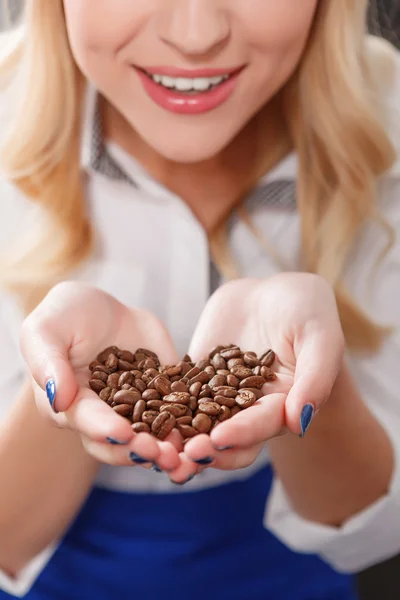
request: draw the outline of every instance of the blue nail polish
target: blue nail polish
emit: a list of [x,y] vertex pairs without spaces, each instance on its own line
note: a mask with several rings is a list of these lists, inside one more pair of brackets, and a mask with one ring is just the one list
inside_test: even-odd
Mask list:
[[130,442],[120,441],[116,440],[116,439],[111,437],[107,437],[106,440],[109,444],[114,445],[126,445]]
[[229,450],[233,449],[233,446],[229,445],[230,446],[214,446],[217,451],[222,451]]
[[195,477],[195,474],[191,474],[187,479],[182,482],[178,482],[172,481],[173,484],[178,485],[184,485],[190,481]]
[[301,433],[300,437],[304,437],[304,436],[308,429],[310,425],[314,415],[314,406],[311,404],[306,404],[303,409],[300,417]]
[[152,470],[158,473],[162,473],[164,471],[155,463],[153,463]]
[[195,463],[202,466],[206,466],[211,464],[214,460],[213,457],[204,457],[206,458],[195,460],[194,461]]
[[46,393],[51,407],[56,413],[54,405],[56,396],[56,385],[55,380],[51,379],[47,381],[46,386]]
[[137,464],[144,464],[150,462],[149,460],[144,458],[138,454],[134,452],[131,452],[129,455],[131,461]]

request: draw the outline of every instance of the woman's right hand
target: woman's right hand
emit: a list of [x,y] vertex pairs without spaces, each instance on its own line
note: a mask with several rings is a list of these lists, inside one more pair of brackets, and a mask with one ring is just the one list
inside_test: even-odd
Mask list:
[[103,291],[78,282],[64,282],[54,287],[40,304],[24,321],[21,332],[21,349],[31,375],[37,405],[41,413],[59,427],[72,429],[80,435],[85,448],[94,457],[101,462],[116,465],[142,464],[146,467],[155,462],[161,469],[172,473],[171,478],[178,482],[192,472],[194,466],[182,464],[180,435],[175,431],[163,442],[146,433],[135,434],[128,421],[116,413],[89,388],[89,365],[100,351],[112,344],[124,349],[147,348],[156,352],[163,364],[176,364],[178,357],[166,329],[156,317],[143,310],[129,309]]

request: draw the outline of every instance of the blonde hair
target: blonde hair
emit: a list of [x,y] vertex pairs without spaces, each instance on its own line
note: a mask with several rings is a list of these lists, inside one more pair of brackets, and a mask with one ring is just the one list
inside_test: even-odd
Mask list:
[[[326,278],[334,287],[348,347],[376,350],[387,331],[374,323],[356,306],[343,287],[342,278],[347,259],[361,227],[370,219],[382,220],[376,210],[375,187],[378,178],[389,169],[395,158],[394,150],[385,131],[375,77],[371,70],[365,28],[366,0],[319,0],[316,16],[305,52],[297,71],[279,95],[285,124],[282,134],[282,153],[292,146],[299,156],[297,197],[302,229],[303,268]],[[46,210],[53,225],[53,234],[47,229],[35,243],[1,265],[0,277],[6,285],[23,297],[27,309],[35,304],[46,289],[89,256],[92,250],[92,233],[86,214],[79,158],[83,80],[70,51],[61,0],[27,0],[23,27],[24,33],[0,65],[0,77],[15,71],[20,104],[13,121],[13,126],[4,140],[1,156],[2,169],[18,188]],[[230,256],[225,228],[221,227],[210,239],[216,263],[225,274],[234,277],[237,273]],[[274,156],[259,165],[254,177],[272,166],[280,156]],[[260,238],[256,225],[248,221],[249,225]]]

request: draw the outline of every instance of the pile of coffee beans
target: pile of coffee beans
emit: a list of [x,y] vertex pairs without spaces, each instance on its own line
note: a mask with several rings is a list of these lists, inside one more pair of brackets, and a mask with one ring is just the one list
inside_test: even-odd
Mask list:
[[139,347],[134,353],[111,346],[102,351],[90,365],[91,377],[88,384],[115,412],[131,421],[134,432],[148,432],[160,439],[165,439],[174,428],[178,429],[185,441],[201,433],[210,433],[219,423],[252,406],[263,394],[261,390],[265,383],[276,379],[276,375],[271,368],[275,360],[275,353],[270,349],[258,358],[255,352],[244,352],[236,345],[215,347],[207,357],[195,364],[187,354],[178,364],[162,366],[156,353]]

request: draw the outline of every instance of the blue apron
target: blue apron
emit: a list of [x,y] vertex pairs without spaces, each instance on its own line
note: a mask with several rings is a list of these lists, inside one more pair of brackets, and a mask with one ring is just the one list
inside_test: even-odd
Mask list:
[[[214,488],[185,493],[141,494],[124,493],[95,488],[55,554],[25,597],[29,600],[113,600],[125,598],[154,600],[356,600],[353,578],[336,573],[316,556],[294,554],[262,526],[266,501],[273,475],[269,466],[244,481],[231,482]],[[11,599],[9,595],[0,591],[0,600]]]

